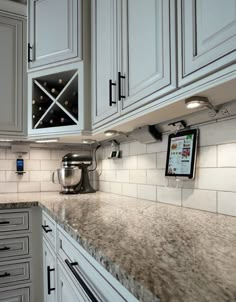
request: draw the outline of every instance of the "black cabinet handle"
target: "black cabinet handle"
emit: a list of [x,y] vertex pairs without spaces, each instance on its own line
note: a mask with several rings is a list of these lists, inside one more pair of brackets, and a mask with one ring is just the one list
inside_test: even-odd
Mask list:
[[0,248],[0,251],[3,251],[10,250],[10,247],[4,246],[6,247]]
[[125,79],[125,76],[121,75],[121,72],[118,72],[118,98],[119,102],[120,100],[125,98],[125,96],[121,94],[121,79]]
[[1,220],[0,225],[3,225],[10,224],[10,221],[2,221]]
[[11,274],[6,272],[4,274],[0,275],[0,278],[3,278],[11,276]]
[[113,106],[111,105],[116,104],[116,102],[112,100],[112,86],[116,86],[116,83],[113,83],[111,79],[109,81],[109,106]]
[[47,233],[50,232],[52,232],[52,228],[51,230],[48,225],[42,225],[43,230]]
[[48,291],[48,295],[50,295],[52,290],[53,292],[55,289],[56,288],[51,288],[51,286],[50,273],[53,271],[55,271],[54,267],[52,270],[49,265],[48,267],[47,265],[47,279]]
[[30,57],[31,51],[33,48],[30,44],[29,42],[28,45],[28,62],[32,62],[32,59]]
[[92,292],[82,279],[74,268],[73,266],[79,265],[78,264],[77,262],[71,263],[67,258],[65,261],[66,264],[69,268],[81,286],[91,301],[92,302],[98,302],[97,298],[96,298]]

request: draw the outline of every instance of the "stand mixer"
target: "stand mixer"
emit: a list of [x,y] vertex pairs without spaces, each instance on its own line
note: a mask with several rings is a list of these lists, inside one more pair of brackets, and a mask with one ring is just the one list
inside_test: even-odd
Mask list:
[[74,153],[67,153],[62,159],[62,163],[63,167],[53,172],[52,177],[52,181],[56,184],[55,177],[55,173],[57,173],[58,182],[61,184],[62,188],[61,194],[65,194],[92,193],[96,192],[90,183],[88,172],[88,168],[92,163],[92,156],[85,155],[81,155]]

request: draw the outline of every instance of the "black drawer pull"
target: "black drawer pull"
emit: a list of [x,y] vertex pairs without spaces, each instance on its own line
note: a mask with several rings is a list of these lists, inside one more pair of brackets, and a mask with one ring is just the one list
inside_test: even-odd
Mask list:
[[11,274],[6,272],[4,274],[0,275],[0,278],[3,278],[11,276]]
[[42,225],[43,230],[47,233],[50,232],[52,232],[52,228],[51,230],[48,225]]
[[112,86],[116,86],[116,83],[113,83],[111,79],[109,81],[109,106],[113,106],[111,105],[116,104],[116,102],[112,100]]
[[28,43],[28,62],[32,62],[32,59],[30,57],[30,53],[33,47],[29,44],[31,43]]
[[0,248],[0,251],[3,251],[10,250],[10,247],[4,246],[6,247]]
[[121,94],[121,79],[125,79],[125,76],[122,76],[120,71],[119,73],[118,71],[118,98],[119,102],[120,100],[125,98],[125,96]]
[[74,268],[73,266],[78,265],[78,263],[76,262],[71,263],[67,258],[65,261],[66,264],[69,268],[81,286],[91,301],[92,302],[98,302],[97,298],[96,298],[92,292],[82,279]]
[[0,225],[3,225],[10,224],[10,221],[0,221]]
[[51,284],[50,275],[51,272],[55,271],[54,267],[52,270],[49,265],[48,267],[47,265],[47,279],[48,291],[48,295],[52,294],[51,293],[51,291],[55,291],[55,288],[51,288]]

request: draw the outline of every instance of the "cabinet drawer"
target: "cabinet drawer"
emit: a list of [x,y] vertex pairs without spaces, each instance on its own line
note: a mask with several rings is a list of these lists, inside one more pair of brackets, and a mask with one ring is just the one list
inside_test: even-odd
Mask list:
[[1,232],[20,231],[25,230],[29,230],[29,212],[27,211],[23,212],[0,212],[0,234]]
[[[98,271],[98,266],[101,266],[97,263],[96,267],[87,260],[84,253],[86,253],[78,244],[78,243],[71,238],[70,241],[67,237],[62,231],[58,231],[58,238],[59,242],[58,247],[58,252],[60,259],[64,265],[67,269],[68,273],[71,277],[75,284],[77,283],[79,288],[81,285],[76,277],[76,273],[81,278],[98,301],[108,302],[111,301],[118,302],[122,302],[126,301],[117,289],[121,287],[125,290],[109,273],[109,283],[104,277],[101,273],[100,268]],[[129,301],[138,301],[129,293],[130,298]],[[114,287],[114,282],[116,282],[117,287]],[[73,271],[71,270],[70,265],[72,263],[71,267],[73,268]],[[110,282],[111,279],[114,279],[114,281]],[[83,250],[83,253],[80,252]]]
[[42,230],[44,238],[46,238],[50,244],[51,244],[54,249],[56,245],[56,225],[54,221],[44,212],[43,211],[42,218]]
[[3,290],[3,292],[0,291],[0,302],[29,302],[29,288],[18,288],[20,289]]
[[10,261],[12,262],[5,262],[4,265],[0,265],[0,286],[12,285],[19,282],[25,281],[29,281],[30,279],[30,261],[19,262],[14,262]]
[[4,236],[0,237],[0,261],[1,261],[5,258],[14,257],[18,257],[25,256],[29,255],[29,247],[30,237],[28,236],[23,236],[19,237],[13,236],[2,237]]
[[69,277],[68,279],[68,275],[67,272],[64,267],[59,260],[58,265],[58,284],[57,284],[59,296],[58,294],[58,301],[56,302],[65,302],[63,301],[76,302],[80,301],[83,302],[91,302],[91,300],[87,297],[86,296],[82,289],[75,285],[73,281],[72,283]]

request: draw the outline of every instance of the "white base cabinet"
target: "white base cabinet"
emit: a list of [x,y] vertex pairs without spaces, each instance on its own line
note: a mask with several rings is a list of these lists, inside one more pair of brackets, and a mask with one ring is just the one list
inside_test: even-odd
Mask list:
[[57,302],[57,280],[58,276],[57,267],[57,259],[55,250],[56,248],[56,224],[47,214],[43,212],[42,219],[42,223],[43,245],[43,280],[44,298],[44,302]]
[[16,289],[9,290],[2,292],[0,290],[0,302],[30,302],[29,293],[29,288],[22,288],[14,290]]
[[40,287],[40,276],[38,275],[35,281],[39,283],[38,285],[32,284],[35,276],[39,272],[35,272],[33,261],[39,262],[39,259],[36,260],[32,255],[32,238],[36,237],[32,225],[32,216],[36,223],[36,215],[34,211],[30,209],[8,209],[6,210],[0,210],[0,302],[41,302],[41,298],[40,295],[33,293],[36,287]]
[[[53,220],[50,216],[43,211],[43,235],[44,287],[44,302],[118,302],[137,302],[137,299],[131,294],[112,276],[96,261],[73,239],[58,225]],[[56,234],[56,246],[54,240],[55,236]]]
[[[54,253],[46,242],[45,238],[43,241],[43,271],[44,277],[43,275],[44,285],[44,302],[57,302],[57,287],[56,285],[57,275],[56,258]],[[71,301],[69,300],[63,300],[66,301]]]
[[58,289],[58,302],[64,302],[68,301],[73,302],[88,302],[92,301],[88,299],[83,292],[84,291],[77,286],[76,286],[70,278],[68,278],[68,273],[60,262],[58,262]]

